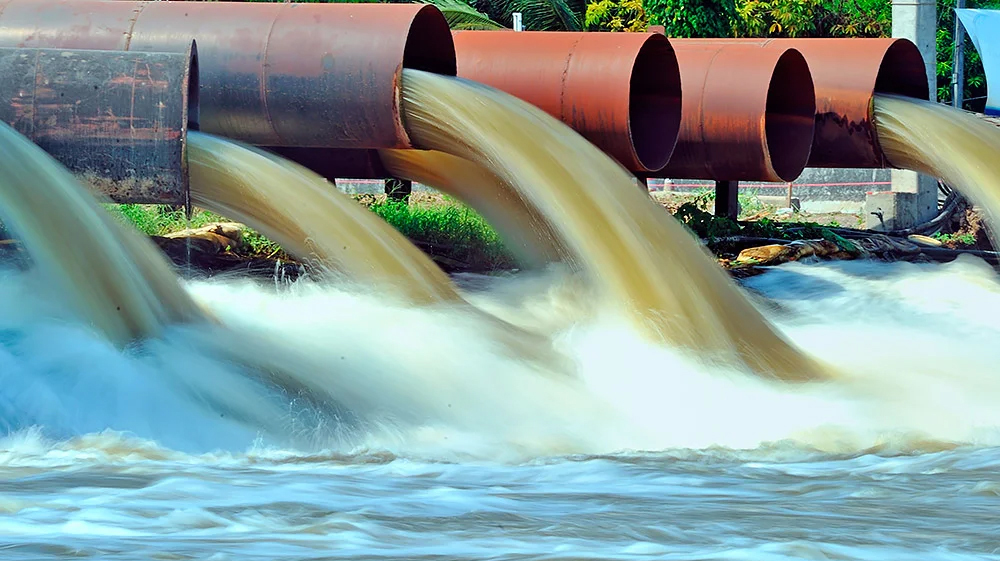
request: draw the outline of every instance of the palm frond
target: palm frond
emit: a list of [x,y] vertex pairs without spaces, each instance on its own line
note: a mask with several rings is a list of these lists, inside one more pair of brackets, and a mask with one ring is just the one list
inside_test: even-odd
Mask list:
[[583,31],[583,12],[585,5],[584,1],[564,0],[507,0],[506,5],[507,18],[514,12],[521,12],[523,24],[526,30],[539,31]]
[[450,28],[454,30],[487,30],[504,29],[504,26],[494,21],[462,0],[423,0],[423,3],[428,3],[437,7],[443,14]]

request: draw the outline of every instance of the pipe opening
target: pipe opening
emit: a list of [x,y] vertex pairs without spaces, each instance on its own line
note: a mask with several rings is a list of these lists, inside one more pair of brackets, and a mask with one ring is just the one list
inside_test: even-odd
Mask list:
[[197,47],[196,42],[192,42],[190,53],[190,65],[188,74],[187,103],[186,111],[187,113],[187,129],[190,131],[196,131],[200,130],[200,100],[199,96],[200,88],[200,77]]
[[665,167],[676,145],[681,121],[681,88],[679,68],[674,51],[664,35],[654,34],[646,40],[636,56],[630,79],[629,96],[629,134],[635,156],[645,170],[657,171]]
[[408,33],[404,49],[403,60],[403,67],[452,76],[456,76],[457,68],[454,44],[451,31],[442,13],[429,3],[418,11],[412,21]]
[[798,177],[806,166],[811,150],[814,132],[816,104],[812,77],[805,59],[797,50],[790,49],[782,54],[774,68],[768,89],[765,117],[765,137],[768,156],[775,174],[784,181],[791,181]]
[[908,40],[896,40],[886,51],[881,61],[874,89],[875,93],[885,93],[896,94],[925,100],[929,98],[929,87],[924,60],[916,46]]

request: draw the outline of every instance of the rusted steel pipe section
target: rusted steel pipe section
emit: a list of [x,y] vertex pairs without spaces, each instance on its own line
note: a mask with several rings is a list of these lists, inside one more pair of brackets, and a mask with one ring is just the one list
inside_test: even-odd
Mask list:
[[[726,43],[739,42],[755,44],[774,49],[796,48],[805,58],[811,71],[816,90],[816,126],[809,167],[856,168],[881,168],[889,165],[879,145],[872,115],[873,96],[877,93],[890,93],[923,99],[929,98],[928,84],[924,62],[917,47],[908,39],[816,39],[725,40]],[[716,44],[724,41],[717,39],[690,39],[683,42],[694,44]]]
[[803,170],[808,160],[814,129],[815,97],[809,68],[801,54],[793,49],[778,50],[743,44],[696,44],[681,40],[673,40],[683,87],[683,111],[678,144],[667,167],[652,176],[676,178],[709,179],[719,181],[749,180],[781,182],[794,180]]
[[160,203],[186,206],[189,201],[186,144],[188,127],[197,129],[198,110],[196,54],[190,42],[188,53],[133,53],[117,51],[0,48],[0,119],[34,142],[99,192],[120,203]]
[[402,124],[399,85],[403,67],[455,75],[454,44],[446,22],[438,8],[421,4],[328,4],[58,0],[0,0],[0,46],[18,46],[178,52],[196,39],[200,52],[202,130],[259,145],[364,148],[405,148],[410,144]]
[[666,164],[674,148],[681,115],[681,85],[677,62],[669,41],[663,35],[651,33],[589,33],[489,31],[456,31],[454,36],[459,76],[494,87],[531,103],[563,121],[632,171],[658,170]]

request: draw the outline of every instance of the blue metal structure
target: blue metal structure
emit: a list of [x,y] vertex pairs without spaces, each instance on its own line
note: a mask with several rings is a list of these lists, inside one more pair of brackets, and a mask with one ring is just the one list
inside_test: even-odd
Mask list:
[[1000,115],[1000,10],[966,9],[956,9],[956,13],[973,42],[980,55],[983,64],[987,82],[987,97],[985,113],[989,115]]

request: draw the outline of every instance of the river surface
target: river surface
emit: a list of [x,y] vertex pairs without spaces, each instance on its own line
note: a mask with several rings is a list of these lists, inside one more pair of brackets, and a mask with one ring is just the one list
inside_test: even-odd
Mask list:
[[[516,376],[495,357],[489,362],[470,339],[452,342],[482,361],[453,369],[481,385],[452,394],[447,360],[429,377],[418,347],[371,347],[406,356],[393,369],[367,369],[377,398],[345,383],[361,416],[392,410],[392,429],[316,441],[315,447],[284,447],[219,419],[220,415],[156,376],[168,370],[151,350],[121,356],[71,327],[24,319],[47,303],[31,303],[30,285],[11,273],[0,296],[0,416],[9,434],[0,441],[0,560],[101,559],[295,560],[300,559],[724,559],[743,560],[826,559],[931,560],[1000,559],[1000,420],[996,312],[1000,307],[1000,283],[982,263],[966,260],[946,265],[846,263],[785,265],[746,283],[771,300],[761,304],[794,341],[846,371],[843,382],[808,391],[745,383],[737,376],[686,369],[677,359],[636,345],[625,348],[606,331],[576,334],[582,374],[594,396],[561,402],[543,386],[489,385],[489,380]],[[357,324],[319,345],[347,363],[385,323],[373,303],[306,292],[278,299],[260,288],[228,282],[193,284],[190,289],[226,319],[255,316],[296,341],[318,331],[318,323],[302,320],[305,309],[328,317],[329,330],[353,317]],[[393,311],[416,337],[442,337],[425,325]],[[419,383],[392,395],[393,387],[415,377]],[[194,365],[177,352],[178,373]],[[599,397],[596,420],[584,402]],[[530,399],[545,392],[546,409]],[[436,410],[434,397],[450,402]]]
[[698,451],[598,457],[549,458],[518,465],[429,463],[388,456],[252,458],[189,457],[150,451],[122,455],[120,450],[100,450],[95,442],[35,452],[7,451],[0,486],[0,527],[5,559],[364,559],[971,559],[997,558],[1000,523],[1000,452],[994,449],[954,451],[905,457],[814,457],[782,462],[781,454]]

